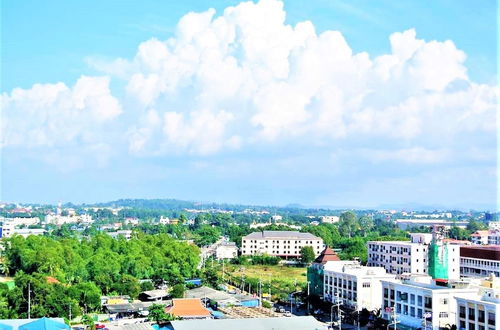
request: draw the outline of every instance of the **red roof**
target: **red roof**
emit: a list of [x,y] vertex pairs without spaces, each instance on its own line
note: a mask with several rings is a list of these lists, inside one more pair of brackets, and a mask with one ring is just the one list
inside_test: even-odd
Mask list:
[[211,315],[208,309],[203,306],[199,298],[187,298],[183,299],[173,299],[173,306],[165,307],[165,312],[173,315],[177,317],[188,318],[201,318],[208,317]]
[[329,261],[340,261],[340,259],[337,255],[331,248],[327,247],[326,247],[314,261],[314,263],[319,263],[324,264]]
[[471,234],[470,236],[475,236],[473,237],[480,236],[488,236],[488,230],[480,230],[478,231],[477,231]]
[[60,281],[55,278],[51,276],[48,276],[46,277],[47,283],[53,284],[60,283]]
[[500,261],[500,245],[489,245],[485,246],[460,246],[460,256],[463,257],[492,260]]

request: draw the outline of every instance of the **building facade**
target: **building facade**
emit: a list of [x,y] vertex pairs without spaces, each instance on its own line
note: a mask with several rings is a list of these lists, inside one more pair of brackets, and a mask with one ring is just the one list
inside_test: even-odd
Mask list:
[[443,328],[447,325],[455,324],[456,302],[455,297],[465,295],[473,294],[477,292],[477,288],[473,288],[466,285],[463,287],[457,287],[438,285],[430,276],[422,275],[412,275],[400,280],[382,281],[382,293],[383,295],[382,316],[391,323],[394,309],[399,324],[416,329],[439,330]]
[[242,238],[242,255],[254,255],[265,254],[273,256],[288,257],[300,257],[300,251],[302,247],[308,246],[312,247],[316,257],[320,254],[324,247],[323,240],[309,233],[304,233],[292,231],[265,231],[261,232],[254,232]]
[[217,246],[216,251],[216,257],[218,260],[227,259],[232,259],[237,257],[238,255],[238,249],[235,242],[224,242]]
[[460,275],[464,277],[486,277],[493,274],[497,277],[500,277],[500,246],[496,245],[492,246],[464,246],[460,247]]
[[[413,240],[409,241],[368,241],[368,258],[367,265],[374,267],[384,267],[388,273],[400,275],[409,273],[414,274],[428,274],[429,269],[434,270],[437,268],[428,267],[433,263],[437,265],[438,261],[446,265],[447,279],[458,279],[460,276],[460,248],[458,245],[445,243],[441,242],[439,245],[432,245],[433,239],[431,234],[411,234]],[[446,250],[441,254],[440,249]],[[439,256],[439,260],[435,258]]]
[[362,266],[356,261],[339,261],[337,262],[327,263],[324,268],[324,292],[323,296],[325,301],[329,301],[335,303],[339,298],[343,305],[354,310],[361,310],[366,307],[369,311],[381,308],[382,302],[382,280],[395,280],[395,275],[387,273],[385,269],[381,267],[372,267]]

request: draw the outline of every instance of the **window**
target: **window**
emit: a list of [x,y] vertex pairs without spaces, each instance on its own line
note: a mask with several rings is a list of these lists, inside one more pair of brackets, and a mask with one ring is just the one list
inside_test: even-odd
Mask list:
[[388,298],[388,289],[386,288],[384,288],[384,298]]
[[423,317],[423,313],[422,309],[419,308],[417,311],[417,316],[418,318],[422,318]]
[[489,312],[488,315],[488,324],[491,325],[495,325],[495,313],[493,312]]
[[363,288],[370,288],[371,287],[371,283],[369,282],[363,282]]
[[448,300],[445,298],[444,297],[441,301],[441,302],[443,305],[447,305],[448,304]]
[[417,304],[418,306],[422,306],[422,296],[417,296]]
[[410,304],[414,305],[415,303],[415,295],[414,294],[410,294]]
[[415,307],[411,307],[410,310],[410,315],[411,317],[415,317]]
[[440,312],[439,314],[439,318],[447,318],[448,317],[448,313],[446,312]]
[[469,320],[475,320],[475,312],[474,308],[469,308]]
[[484,323],[485,321],[485,311],[483,310],[479,310],[478,313],[478,322],[480,322]]
[[459,309],[459,316],[460,318],[464,318],[465,320],[466,314],[466,310],[465,306],[460,306]]

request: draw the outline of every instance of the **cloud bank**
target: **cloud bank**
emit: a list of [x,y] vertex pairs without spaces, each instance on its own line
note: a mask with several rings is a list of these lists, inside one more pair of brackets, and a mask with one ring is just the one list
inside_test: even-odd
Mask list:
[[[415,29],[390,34],[390,53],[376,56],[364,52],[354,53],[340,31],[327,31],[317,34],[313,22],[305,21],[292,26],[285,23],[286,15],[282,1],[262,0],[258,3],[244,2],[217,15],[213,9],[200,13],[187,13],[177,24],[175,35],[166,40],[150,39],[140,44],[134,58],[104,62],[91,59],[87,62],[106,77],[81,77],[72,88],[63,83],[34,85],[31,89],[16,89],[2,95],[2,146],[19,148],[62,147],[72,143],[86,145],[107,145],[118,149],[126,146],[127,152],[138,157],[191,155],[196,157],[251,149],[270,148],[293,144],[302,147],[312,146],[334,151],[338,145],[363,151],[367,148],[381,149],[373,153],[373,161],[398,161],[428,164],[444,162],[443,157],[465,152],[470,146],[490,148],[496,129],[496,87],[472,82],[467,75],[466,54],[451,41],[426,41],[418,38]],[[123,82],[124,89],[110,91],[110,79]]]

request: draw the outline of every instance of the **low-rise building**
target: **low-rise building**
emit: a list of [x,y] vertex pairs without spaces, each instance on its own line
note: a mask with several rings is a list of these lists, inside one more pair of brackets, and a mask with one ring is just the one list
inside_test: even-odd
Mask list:
[[324,247],[323,240],[315,235],[308,233],[304,233],[293,231],[265,231],[261,232],[254,232],[242,238],[242,255],[252,255],[265,254],[273,256],[288,257],[300,257],[300,252],[302,247],[308,246],[312,247],[316,257],[320,254]]
[[339,222],[340,218],[339,216],[320,216],[320,219],[322,223],[329,223],[331,224]]
[[217,260],[226,259],[232,259],[237,257],[238,255],[238,249],[235,242],[224,242],[222,243],[216,247],[216,256]]
[[482,245],[487,245],[488,243],[488,230],[478,230],[470,235],[470,239],[473,244]]
[[460,275],[466,277],[486,277],[491,275],[489,274],[494,274],[495,276],[500,277],[500,246],[496,245],[492,246],[460,246]]
[[330,262],[325,265],[324,270],[324,300],[334,303],[339,299],[344,306],[357,310],[361,310],[365,308],[371,311],[382,307],[382,280],[391,280],[395,279],[395,275],[387,273],[385,269],[381,267],[373,267],[361,266],[358,261],[339,261],[337,262]]
[[111,237],[115,238],[115,239],[120,237],[121,236],[122,236],[127,240],[131,239],[132,235],[132,230],[117,230],[119,231],[112,232],[108,232],[108,233]]
[[424,275],[409,275],[400,280],[382,280],[383,300],[382,316],[391,323],[393,320],[393,311],[396,315],[397,321],[402,325],[416,329],[421,328],[436,330],[442,329],[449,324],[455,324],[455,315],[457,306],[455,298],[457,296],[469,295],[477,292],[477,288],[471,287],[469,284],[461,282],[445,282],[438,280],[433,280],[430,276]]

